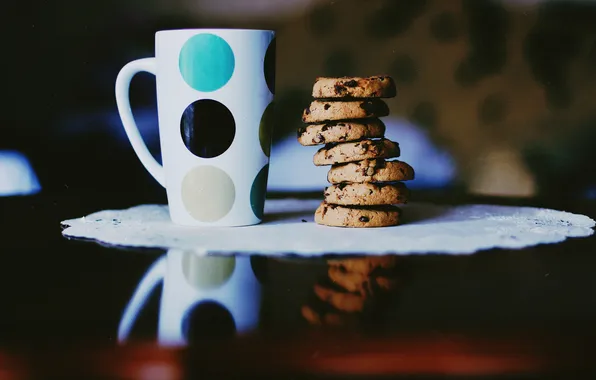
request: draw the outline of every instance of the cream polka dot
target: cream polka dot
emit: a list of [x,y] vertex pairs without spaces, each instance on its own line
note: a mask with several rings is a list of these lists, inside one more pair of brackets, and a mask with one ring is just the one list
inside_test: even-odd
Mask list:
[[235,267],[235,258],[232,256],[226,257],[200,256],[193,252],[185,252],[182,259],[182,270],[185,278],[189,285],[198,289],[209,289],[216,288],[224,284],[233,274]]
[[233,182],[229,175],[221,169],[213,166],[198,166],[187,173],[182,182],[182,186],[181,195],[184,206],[190,215],[198,221],[207,222],[214,222],[221,219],[229,213],[235,201],[235,187]]

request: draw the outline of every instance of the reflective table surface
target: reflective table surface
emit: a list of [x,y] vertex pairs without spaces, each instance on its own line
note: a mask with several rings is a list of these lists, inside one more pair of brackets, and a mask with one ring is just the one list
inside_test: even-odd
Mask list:
[[[158,196],[148,194],[141,198],[126,193],[41,194],[31,196],[0,198],[2,233],[0,276],[0,378],[97,378],[172,379],[194,377],[244,377],[249,374],[264,377],[407,377],[426,378],[469,375],[482,377],[541,378],[548,376],[587,378],[596,373],[590,350],[596,334],[596,237],[570,239],[560,244],[539,246],[520,250],[493,250],[458,256],[432,255],[396,256],[328,256],[312,259],[291,257],[233,256],[197,257],[192,252],[111,248],[92,242],[64,239],[59,221],[110,208],[122,208],[142,203],[166,202]],[[480,198],[458,193],[417,192],[414,199],[439,203],[486,203],[548,207],[596,217],[596,202],[576,199],[526,199]],[[317,194],[272,194],[272,197],[317,197]]]

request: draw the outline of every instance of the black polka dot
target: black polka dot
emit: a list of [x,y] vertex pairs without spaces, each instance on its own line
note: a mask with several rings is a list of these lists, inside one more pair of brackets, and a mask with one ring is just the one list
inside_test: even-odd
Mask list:
[[415,106],[410,115],[410,120],[416,124],[423,127],[428,128],[436,128],[438,121],[438,117],[436,107],[432,103],[427,101],[424,101]]
[[[403,33],[409,29],[414,20],[423,14],[428,4],[429,0],[386,0],[383,6],[379,9],[371,14],[366,23],[366,29],[369,35],[375,38],[388,38],[397,36]],[[363,2],[366,4],[373,2]]]
[[268,281],[269,275],[268,271],[267,258],[262,256],[251,256],[250,261],[253,272],[258,281],[262,284],[264,284]]
[[418,70],[415,62],[410,56],[406,55],[399,55],[392,63],[389,70],[390,73],[394,79],[398,84],[410,84],[417,80],[418,76]]
[[264,74],[267,85],[271,93],[275,94],[275,89],[276,67],[276,37],[270,43],[266,52],[264,60]]
[[234,319],[231,313],[222,305],[214,301],[203,301],[193,306],[185,315],[182,322],[182,330],[189,344],[198,343],[210,339],[230,338],[234,336],[236,332],[236,327]]
[[482,124],[489,125],[495,124],[501,122],[505,119],[507,110],[507,105],[505,100],[502,95],[496,94],[491,94],[481,101],[478,108],[478,117]]
[[338,50],[333,52],[328,56],[323,65],[323,71],[324,75],[329,76],[335,77],[346,76],[350,76],[355,75],[356,65],[354,57],[352,53],[347,50]]
[[211,99],[205,99],[196,101],[186,108],[181,118],[180,127],[181,135],[185,145],[193,154],[202,158],[211,158],[216,157],[224,153],[231,145],[235,137],[236,127],[234,117],[228,108],[223,104]]
[[336,15],[333,9],[330,4],[324,4],[320,5],[313,9],[306,19],[307,23],[307,27],[311,34],[317,37],[325,36],[331,33],[335,27],[337,22],[336,19]]
[[451,41],[455,39],[459,36],[460,32],[460,26],[458,21],[454,14],[450,12],[443,12],[433,17],[430,23],[430,30],[432,35],[437,41],[442,42],[447,42]]

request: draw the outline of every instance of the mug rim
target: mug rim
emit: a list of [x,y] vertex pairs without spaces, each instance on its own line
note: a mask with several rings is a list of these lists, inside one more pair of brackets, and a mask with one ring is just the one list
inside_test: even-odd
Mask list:
[[269,29],[261,29],[239,28],[180,28],[176,29],[165,29],[156,31],[155,34],[156,36],[162,34],[171,34],[185,32],[220,32],[224,31],[229,32],[258,32],[260,33],[265,32],[269,32],[276,33],[276,31]]

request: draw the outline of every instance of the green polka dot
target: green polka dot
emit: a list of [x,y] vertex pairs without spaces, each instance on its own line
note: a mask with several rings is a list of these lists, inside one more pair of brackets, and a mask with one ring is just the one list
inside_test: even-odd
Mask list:
[[199,34],[190,38],[184,45],[181,50],[179,57],[179,67],[181,75],[187,84],[197,91],[208,92],[214,91],[224,86],[231,79],[235,66],[235,59],[233,51],[227,42],[220,37],[212,34]]
[[271,143],[274,121],[274,104],[273,102],[268,105],[263,114],[260,121],[259,132],[259,138],[261,147],[265,155],[268,157],[270,156]]
[[226,216],[233,206],[235,199],[235,187],[233,181],[225,171],[213,166],[199,166],[189,171],[182,181],[181,195],[184,206],[191,216],[199,221],[206,222],[214,222]]
[[254,213],[257,218],[262,219],[264,212],[264,206],[266,194],[267,186],[269,163],[260,170],[252,184],[250,196],[251,206]]
[[199,289],[208,289],[216,288],[224,284],[233,274],[235,267],[235,259],[233,256],[225,257],[200,256],[193,252],[185,252],[182,259],[182,271],[187,282],[193,287]]

